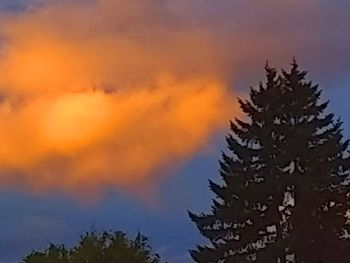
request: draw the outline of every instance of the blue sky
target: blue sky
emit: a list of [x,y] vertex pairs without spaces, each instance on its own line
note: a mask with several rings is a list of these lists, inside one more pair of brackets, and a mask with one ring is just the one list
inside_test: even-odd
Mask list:
[[[168,262],[190,262],[187,251],[203,241],[187,216],[187,209],[196,212],[209,211],[211,196],[208,187],[208,179],[218,180],[218,159],[221,150],[225,150],[224,137],[226,130],[214,134],[209,138],[211,149],[193,153],[183,164],[169,169],[155,187],[155,203],[150,204],[129,193],[118,190],[106,190],[103,198],[93,204],[84,204],[59,191],[44,195],[36,195],[17,188],[9,190],[6,186],[0,189],[0,263],[18,262],[20,258],[32,249],[45,248],[49,242],[72,244],[78,239],[80,234],[93,227],[97,229],[119,229],[133,235],[139,230],[150,237],[152,245]],[[199,21],[199,25],[209,29],[228,41],[235,41],[236,45],[244,45],[246,40],[247,47],[234,46],[242,52],[236,60],[232,69],[233,74],[230,89],[246,94],[249,86],[253,86],[264,78],[263,66],[267,58],[277,67],[286,67],[293,56],[299,60],[302,68],[307,69],[310,73],[309,77],[324,90],[324,99],[331,99],[330,109],[344,121],[344,134],[350,137],[350,119],[349,115],[350,105],[350,36],[348,32],[350,24],[350,3],[346,1],[311,1],[305,4],[301,1],[295,1],[295,5],[282,4],[277,1],[251,1],[251,4],[241,1],[224,1],[219,5],[208,1],[192,1],[180,10],[184,13],[177,19],[184,18],[188,23],[194,9],[200,14],[192,16]],[[0,7],[6,13],[27,12],[28,1],[8,1],[0,1]],[[227,35],[231,29],[235,35],[233,40]],[[150,6],[154,7],[154,1],[150,1]],[[136,6],[139,1],[132,1]],[[236,101],[233,96],[232,104]],[[251,40],[256,43],[247,43]]]

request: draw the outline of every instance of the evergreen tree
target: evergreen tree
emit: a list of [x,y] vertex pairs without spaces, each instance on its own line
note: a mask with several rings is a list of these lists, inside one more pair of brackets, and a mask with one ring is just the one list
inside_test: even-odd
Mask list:
[[321,90],[305,78],[307,73],[299,70],[297,63],[293,61],[290,72],[283,71],[279,75],[274,68],[266,66],[267,81],[260,84],[258,89],[251,88],[248,101],[239,99],[240,106],[247,118],[243,120],[237,119],[231,123],[231,132],[226,138],[230,154],[223,153],[220,163],[220,174],[224,182],[220,185],[210,181],[210,189],[217,196],[213,201],[211,213],[196,215],[189,212],[190,218],[197,226],[201,234],[210,241],[210,245],[191,251],[192,258],[197,262],[312,262],[349,262],[350,254],[350,242],[346,238],[347,221],[346,214],[349,202],[346,190],[346,180],[349,174],[350,163],[347,152],[348,141],[343,139],[340,120],[335,120],[333,114],[326,113],[328,102],[320,103]]

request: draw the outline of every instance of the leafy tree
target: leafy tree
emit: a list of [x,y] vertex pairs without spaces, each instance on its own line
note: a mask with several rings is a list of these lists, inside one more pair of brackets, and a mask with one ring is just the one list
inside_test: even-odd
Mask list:
[[151,248],[148,243],[148,238],[140,234],[138,234],[134,240],[129,240],[124,232],[110,232],[106,231],[102,233],[96,233],[95,231],[84,234],[77,245],[73,249],[68,249],[63,246],[52,245],[46,250],[38,252],[34,251],[23,260],[23,263],[126,263],[160,263],[160,257],[156,254],[152,253]]
[[250,88],[249,100],[237,100],[246,116],[245,120],[237,119],[231,123],[231,132],[226,138],[230,154],[223,153],[220,163],[220,173],[223,183],[219,184],[209,181],[210,189],[216,195],[210,213],[197,215],[189,212],[190,218],[197,226],[201,234],[209,240],[210,244],[204,247],[200,246],[190,252],[193,259],[197,262],[324,262],[349,262],[350,254],[350,243],[347,239],[348,220],[346,216],[349,205],[346,182],[349,172],[350,162],[347,151],[348,141],[343,139],[340,120],[335,120],[333,114],[326,113],[328,102],[320,103],[321,92],[317,86],[306,80],[306,72],[300,71],[297,62],[293,61],[290,71],[278,74],[274,68],[266,66],[267,80],[256,89]]
[[46,250],[42,252],[33,252],[29,255],[28,255],[24,261],[24,262],[29,263],[67,263],[69,262],[68,257],[68,250],[63,246],[59,246],[52,244],[51,244],[49,248]]

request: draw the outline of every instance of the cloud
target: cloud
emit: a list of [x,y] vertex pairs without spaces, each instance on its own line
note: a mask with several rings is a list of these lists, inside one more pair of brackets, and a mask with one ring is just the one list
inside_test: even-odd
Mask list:
[[187,159],[207,143],[209,137],[224,125],[233,110],[226,81],[213,71],[217,65],[214,46],[206,32],[200,29],[160,23],[160,19],[165,19],[164,7],[157,7],[154,1],[150,8],[141,1],[134,1],[125,7],[121,1],[100,1],[88,4],[72,3],[44,6],[33,11],[19,14],[9,14],[3,19],[0,31],[4,40],[0,62],[1,79],[0,129],[4,132],[0,134],[0,181],[2,185],[18,186],[30,191],[48,192],[53,189],[86,194],[108,188],[151,184],[162,169],[173,166]]
[[313,65],[316,72],[335,72],[349,63],[350,54],[347,50],[350,38],[345,35],[349,25],[344,8],[333,8],[325,1],[278,1],[274,0],[254,1],[145,0],[130,0],[127,4],[121,0],[71,1],[44,1],[36,0],[24,12],[4,12],[0,21],[0,33],[2,40],[0,63],[0,142],[0,183],[4,186],[18,186],[28,191],[49,192],[53,189],[79,194],[98,192],[106,188],[130,187],[137,185],[152,185],[164,170],[173,168],[207,146],[210,137],[227,125],[227,120],[238,113],[233,100],[239,92],[237,87],[232,89],[232,84],[243,79],[255,78],[267,58],[279,64],[289,61],[294,56],[301,57],[306,65]]

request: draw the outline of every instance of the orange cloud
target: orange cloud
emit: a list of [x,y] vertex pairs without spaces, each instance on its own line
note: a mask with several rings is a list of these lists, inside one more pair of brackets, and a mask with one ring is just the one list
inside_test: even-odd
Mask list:
[[0,64],[0,171],[0,182],[4,185],[16,185],[31,191],[47,191],[53,189],[76,193],[88,191],[99,191],[107,187],[127,187],[154,180],[160,170],[187,159],[207,143],[211,135],[227,125],[227,120],[232,114],[232,96],[227,89],[228,78],[223,77],[223,61],[209,31],[194,27],[178,27],[170,22],[163,24],[158,22],[172,14],[162,1],[150,8],[144,1],[133,0],[126,6],[123,1],[101,0],[91,4],[71,3],[54,5],[37,9],[30,13],[9,15],[0,21],[0,33],[4,39]]
[[162,171],[186,160],[198,151],[206,147],[210,137],[227,124],[227,119],[238,113],[233,104],[236,91],[229,90],[233,79],[255,84],[267,58],[278,65],[287,63],[294,55],[318,76],[336,76],[349,64],[348,45],[348,22],[346,8],[335,8],[328,3],[320,1],[236,0],[207,1],[195,0],[88,0],[30,0],[38,5],[18,13],[0,13],[0,186],[14,185],[32,191],[60,190],[72,193],[98,192],[106,188],[127,187],[153,182],[158,179]]

